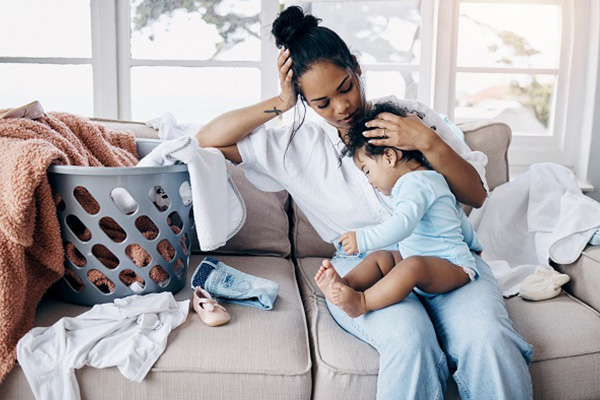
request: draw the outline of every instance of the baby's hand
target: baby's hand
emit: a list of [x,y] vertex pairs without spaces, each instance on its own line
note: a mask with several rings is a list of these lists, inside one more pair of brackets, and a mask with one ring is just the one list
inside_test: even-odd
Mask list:
[[352,255],[350,254],[358,253],[358,249],[356,235],[356,231],[350,231],[352,232],[347,232],[342,235],[339,239],[339,241],[347,255]]

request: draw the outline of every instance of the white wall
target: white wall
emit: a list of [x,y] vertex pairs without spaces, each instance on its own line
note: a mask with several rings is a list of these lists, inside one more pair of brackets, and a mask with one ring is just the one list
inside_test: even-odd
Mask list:
[[592,129],[592,135],[589,152],[588,173],[588,180],[594,187],[594,191],[586,193],[591,197],[600,202],[600,61],[599,59],[598,76],[596,81],[595,100],[594,115]]

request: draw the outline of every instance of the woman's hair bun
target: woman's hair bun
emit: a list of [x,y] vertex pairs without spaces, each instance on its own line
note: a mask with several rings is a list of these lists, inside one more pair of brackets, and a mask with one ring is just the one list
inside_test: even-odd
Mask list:
[[273,23],[271,31],[276,40],[277,47],[288,47],[301,33],[305,32],[311,28],[317,27],[321,20],[310,14],[305,14],[302,8],[298,6],[290,6],[280,13]]

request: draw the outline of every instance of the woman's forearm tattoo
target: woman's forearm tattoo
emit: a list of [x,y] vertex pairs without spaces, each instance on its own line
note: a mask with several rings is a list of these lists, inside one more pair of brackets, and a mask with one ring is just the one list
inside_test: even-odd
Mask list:
[[278,116],[283,113],[283,112],[275,107],[274,106],[272,110],[265,110],[264,113],[273,113],[277,116]]

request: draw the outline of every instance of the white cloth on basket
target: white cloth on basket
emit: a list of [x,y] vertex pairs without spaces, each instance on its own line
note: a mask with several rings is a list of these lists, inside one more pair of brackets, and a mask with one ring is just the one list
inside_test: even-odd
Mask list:
[[126,378],[134,382],[141,382],[166,348],[168,335],[186,320],[189,309],[189,300],[177,302],[170,291],[143,295],[134,295],[108,303],[95,305],[92,309],[76,317],[63,317],[50,327],[36,327],[29,331],[17,344],[17,357],[36,400],[77,400],[81,399],[79,387],[74,371],[87,365],[97,368],[117,367]]
[[236,234],[244,224],[246,217],[245,205],[239,192],[227,170],[227,162],[220,150],[213,148],[201,148],[192,134],[196,132],[194,125],[181,125],[189,130],[185,130],[178,125],[171,114],[165,115],[147,122],[150,126],[158,128],[161,140],[169,136],[169,140],[164,141],[138,163],[139,166],[170,165],[180,162],[187,164],[189,172],[196,230],[201,251],[212,251],[225,245],[226,241]]
[[488,263],[499,282],[503,296],[509,297],[518,293],[520,284],[525,277],[533,273],[538,265],[550,268],[549,260],[563,264],[575,262],[585,247],[600,228],[600,203],[582,194],[574,174],[568,169],[555,163],[541,163],[532,165],[527,172],[516,179],[500,186],[495,189],[482,208],[473,210],[469,217],[483,245],[483,257]]

